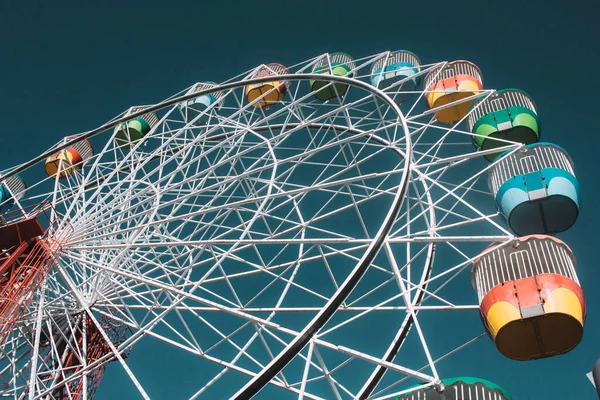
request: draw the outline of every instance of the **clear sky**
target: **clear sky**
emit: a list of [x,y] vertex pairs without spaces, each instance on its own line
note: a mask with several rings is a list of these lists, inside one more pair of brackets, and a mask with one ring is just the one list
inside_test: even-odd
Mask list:
[[[32,157],[67,135],[94,128],[133,104],[156,102],[200,80],[221,81],[266,61],[292,64],[329,51],[343,51],[359,57],[387,50],[406,49],[415,52],[424,63],[456,59],[470,59],[482,69],[486,88],[520,87],[536,100],[543,125],[543,140],[558,143],[572,155],[580,183],[583,202],[578,223],[569,231],[558,236],[573,248],[578,260],[578,273],[587,297],[587,326],[582,344],[567,355],[529,363],[501,362],[485,377],[502,385],[517,399],[594,399],[594,391],[585,376],[600,355],[600,267],[597,260],[600,188],[598,184],[598,109],[596,99],[600,89],[597,3],[590,1],[424,1],[238,2],[232,1],[57,1],[3,0],[0,4],[0,132],[0,170]],[[114,398],[118,380],[110,371],[96,398]],[[475,377],[485,357],[471,360]],[[185,379],[191,382],[196,371],[187,370]]]

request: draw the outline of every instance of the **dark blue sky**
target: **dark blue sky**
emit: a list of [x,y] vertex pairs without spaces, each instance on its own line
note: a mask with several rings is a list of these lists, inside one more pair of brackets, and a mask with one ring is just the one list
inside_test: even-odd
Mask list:
[[[500,2],[468,1],[347,1],[282,3],[215,1],[44,2],[4,0],[0,12],[0,150],[0,170],[34,156],[66,135],[94,128],[133,104],[156,102],[199,80],[222,81],[260,63],[275,61],[289,65],[328,51],[343,51],[359,57],[387,50],[407,49],[416,53],[424,63],[467,58],[480,66],[487,88],[517,87],[526,90],[536,100],[543,125],[543,139],[563,146],[574,159],[581,186],[583,202],[579,222],[569,231],[559,236],[577,253],[579,276],[587,296],[588,314],[585,338],[579,347],[565,356],[530,363],[502,362],[489,379],[502,385],[518,399],[593,399],[593,389],[584,376],[600,353],[600,268],[597,261],[598,198],[600,194],[598,183],[598,95],[600,90],[597,4],[590,1],[506,1]],[[477,375],[482,360],[473,360],[473,375]],[[97,398],[110,398],[110,389],[102,390]]]

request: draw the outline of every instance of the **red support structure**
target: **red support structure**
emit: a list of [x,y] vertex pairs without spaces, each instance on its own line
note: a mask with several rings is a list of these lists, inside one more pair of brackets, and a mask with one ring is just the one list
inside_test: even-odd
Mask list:
[[54,257],[58,249],[55,242],[48,239],[38,217],[47,208],[46,204],[27,210],[18,210],[17,219],[13,218],[11,214],[2,215],[4,223],[0,228],[0,344],[1,346],[13,330],[15,324],[27,309],[35,291],[39,288],[54,261]]
[[[43,228],[38,217],[43,216],[50,206],[47,202],[27,209],[20,209],[0,216],[0,346],[2,346],[13,331],[15,326],[29,306],[34,294],[40,287],[54,263],[70,225],[64,221],[54,221],[47,229]],[[51,379],[56,390],[51,394],[54,399],[83,399],[84,388],[82,375],[72,380],[73,375],[82,373],[84,366],[95,362],[108,355],[108,359],[87,372],[87,398],[92,398],[102,378],[107,361],[113,361],[112,350],[92,320],[84,312],[66,316],[68,332],[64,332],[65,326],[54,326],[43,334],[49,335],[53,332],[60,332],[60,337],[53,339],[56,345],[61,362],[56,361],[54,366],[59,375],[50,374],[44,379]],[[103,316],[99,322],[114,345],[119,346],[126,338],[128,330],[125,326]],[[129,350],[122,352],[122,356],[126,357]],[[84,336],[82,332],[86,332],[85,339],[86,345],[84,350]],[[82,359],[82,354],[86,355],[85,364]],[[49,346],[50,341],[41,347]]]
[[[83,317],[76,327],[75,338],[73,342],[66,350],[63,356],[62,372],[58,379],[56,386],[59,386],[60,382],[67,380],[69,377],[80,372],[84,365],[74,350],[74,348],[83,349],[83,337],[82,333],[85,326],[87,346],[86,351],[87,356],[85,364],[91,364],[113,352],[98,329],[89,316],[85,317],[85,325]],[[60,400],[79,400],[83,398],[84,390],[83,377],[79,377],[60,387],[53,393],[53,398]],[[114,346],[118,347],[126,338],[128,330],[123,325],[103,316],[100,320],[103,330],[106,332]],[[106,363],[105,363],[88,371],[87,395],[88,399],[92,399],[105,371]],[[125,359],[127,356],[127,351],[121,354]],[[115,361],[113,356],[109,361]]]

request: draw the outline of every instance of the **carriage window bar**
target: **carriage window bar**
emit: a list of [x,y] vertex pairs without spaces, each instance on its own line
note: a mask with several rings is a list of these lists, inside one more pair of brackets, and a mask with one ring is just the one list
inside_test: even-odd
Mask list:
[[82,159],[82,160],[86,161],[87,160],[93,156],[93,150],[90,144],[86,140],[82,140],[77,142],[70,146],[75,150],[75,151],[81,155]]
[[90,159],[94,155],[94,151],[91,143],[87,140],[78,140],[77,142],[78,136],[72,136],[66,138],[67,143],[70,141],[77,141],[69,145],[69,147],[76,151],[81,157],[84,162]]
[[[537,144],[526,148],[525,152],[519,150],[504,157],[491,166],[488,181],[489,187],[493,194],[497,193],[501,185],[513,177],[526,174],[532,172],[531,167],[534,160],[537,164],[538,170],[546,168],[557,168],[565,170],[575,176],[572,160],[565,151],[555,146],[549,145]],[[528,159],[523,162],[524,158]]]
[[18,201],[24,196],[27,188],[26,184],[17,176],[15,175],[8,178],[2,182],[9,190],[13,197],[15,199]]
[[568,277],[579,284],[575,269],[575,259],[570,249],[564,244],[549,238],[537,238],[531,237],[517,247],[507,246],[496,249],[481,257],[473,265],[473,283],[478,293],[478,298],[480,303],[487,293],[496,286],[509,281],[527,278],[542,274],[556,274]]
[[473,105],[473,109],[469,116],[467,121],[469,130],[472,130],[477,121],[485,115],[503,110],[511,106],[520,106],[530,110],[537,114],[536,106],[527,94],[519,90],[507,90],[495,93]]
[[330,54],[329,57],[331,61],[331,63],[345,63],[352,69],[354,69],[354,63],[351,57],[346,54],[342,53],[333,53],[335,54]]
[[420,67],[420,61],[415,55],[410,52],[406,51],[398,51],[396,52],[392,52],[374,62],[372,69],[373,73],[379,69],[385,66],[391,65],[400,62],[404,62],[412,65],[416,67]]
[[270,64],[266,65],[262,65],[253,75],[253,77],[265,76],[272,75],[284,75],[289,74],[289,72],[287,68],[282,65],[278,64]]
[[[148,124],[150,128],[153,128],[159,122],[158,118],[154,112],[149,112],[151,113],[144,114],[139,117],[143,119],[148,123]],[[147,108],[148,107],[142,106],[135,106],[133,107],[132,107],[127,111],[125,116],[132,115],[130,114],[136,113],[143,110]]]
[[318,62],[314,65],[313,71],[319,70],[320,73],[322,73],[326,70],[330,70],[330,65],[336,63],[340,64],[345,65],[350,69],[350,74],[355,68],[355,64],[351,56],[347,54],[338,52],[338,53],[327,54],[320,58]]
[[[211,83],[197,83],[186,93],[189,94],[196,93],[205,90],[213,88],[217,86],[217,84]],[[222,99],[223,99],[225,94],[221,91],[217,91],[210,94],[215,98],[216,102],[220,104]]]
[[[273,64],[262,65],[256,70],[252,76],[252,78],[256,78],[261,77],[275,75],[285,75],[289,74],[289,70],[284,66],[280,64],[272,63]],[[289,88],[289,84],[287,81],[283,81],[283,84],[287,87],[285,88]]]
[[500,391],[489,388],[480,383],[473,384],[469,384],[462,382],[455,382],[450,386],[446,386],[444,392],[444,398],[438,392],[431,388],[423,389],[408,393],[400,396],[397,400],[439,400],[447,398],[448,399],[481,400],[506,400],[506,397],[502,395]]
[[[463,74],[472,76],[481,82],[482,80],[482,76],[480,70],[472,63],[465,61],[455,61],[447,64],[443,67],[437,67],[428,73],[425,79],[425,88],[429,88],[433,83],[459,75]],[[441,68],[442,72],[439,72]]]

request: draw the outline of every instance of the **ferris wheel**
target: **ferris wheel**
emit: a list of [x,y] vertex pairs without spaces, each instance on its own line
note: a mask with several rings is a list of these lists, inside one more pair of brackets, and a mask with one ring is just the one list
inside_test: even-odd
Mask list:
[[[422,63],[412,52],[395,50],[357,59],[345,53],[328,53],[289,67],[274,63],[263,64],[222,83],[200,82],[155,105],[133,106],[96,130],[68,136],[42,154],[0,175],[0,395],[7,399],[92,399],[109,369],[131,384],[127,397],[156,398],[442,399],[510,398],[503,388],[481,377],[456,377],[439,374],[446,357],[459,358],[462,350],[488,336],[501,354],[514,360],[530,360],[569,352],[582,338],[586,303],[577,278],[573,251],[553,235],[571,227],[579,214],[579,189],[572,162],[564,149],[540,140],[540,120],[531,96],[518,89],[495,90],[484,88],[481,70],[469,61]],[[181,385],[178,375],[165,373],[183,363],[193,371],[193,384]],[[439,326],[449,314],[457,326]]]

